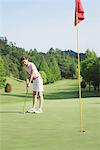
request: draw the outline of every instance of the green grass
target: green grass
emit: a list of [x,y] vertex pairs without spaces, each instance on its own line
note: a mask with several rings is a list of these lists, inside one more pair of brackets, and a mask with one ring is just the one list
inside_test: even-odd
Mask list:
[[[85,98],[83,98],[83,104],[84,112],[83,110],[84,122],[84,129],[87,131],[84,133],[80,132],[80,118],[79,101],[77,93],[77,80],[65,80],[56,82],[53,84],[45,86],[44,99],[45,97],[44,106],[44,113],[40,114],[23,114],[23,104],[25,97],[25,89],[24,82],[18,81],[14,79],[9,79],[9,82],[11,82],[13,87],[12,93],[6,95],[3,91],[0,91],[1,95],[0,96],[0,149],[3,150],[62,150],[99,150],[100,148],[100,110],[100,98],[98,92],[95,97],[91,97],[91,93],[87,97],[85,92]],[[30,90],[27,99],[26,105],[25,109],[27,110],[32,104],[32,99],[31,88]]]

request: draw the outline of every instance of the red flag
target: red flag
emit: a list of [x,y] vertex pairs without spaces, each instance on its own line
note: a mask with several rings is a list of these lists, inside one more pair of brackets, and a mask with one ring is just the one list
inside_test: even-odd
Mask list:
[[84,10],[82,6],[81,0],[76,0],[75,13],[75,25],[76,25],[82,21],[83,19],[84,21]]

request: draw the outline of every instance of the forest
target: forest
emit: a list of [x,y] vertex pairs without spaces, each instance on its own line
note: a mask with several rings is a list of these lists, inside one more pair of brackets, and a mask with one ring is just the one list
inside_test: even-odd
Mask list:
[[[56,48],[57,49],[50,48],[46,53],[40,52],[36,48],[28,50],[26,50],[23,48],[16,46],[16,44],[12,42],[9,42],[7,38],[5,37],[0,37],[0,88],[3,88],[5,85],[6,81],[6,77],[12,76],[18,79],[25,80],[26,80],[26,74],[24,66],[21,64],[20,60],[22,56],[25,56],[36,65],[43,79],[44,84],[54,83],[55,81],[64,79],[77,79],[78,74],[77,63],[77,53],[72,50],[68,49],[69,50],[63,50]],[[91,85],[95,88],[93,89],[99,91],[100,85],[100,57],[97,57],[96,53],[92,50],[88,49],[83,53],[80,53],[81,78],[85,83],[89,85],[89,90],[90,90]]]

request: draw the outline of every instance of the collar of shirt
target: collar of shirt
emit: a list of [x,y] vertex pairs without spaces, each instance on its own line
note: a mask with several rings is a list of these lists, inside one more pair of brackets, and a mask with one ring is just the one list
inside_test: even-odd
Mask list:
[[31,66],[30,65],[30,62],[28,62],[27,67]]

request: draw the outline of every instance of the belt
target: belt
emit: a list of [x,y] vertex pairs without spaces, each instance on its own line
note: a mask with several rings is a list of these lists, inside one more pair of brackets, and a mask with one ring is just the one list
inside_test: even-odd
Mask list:
[[33,77],[33,80],[36,80],[39,76],[35,77]]

